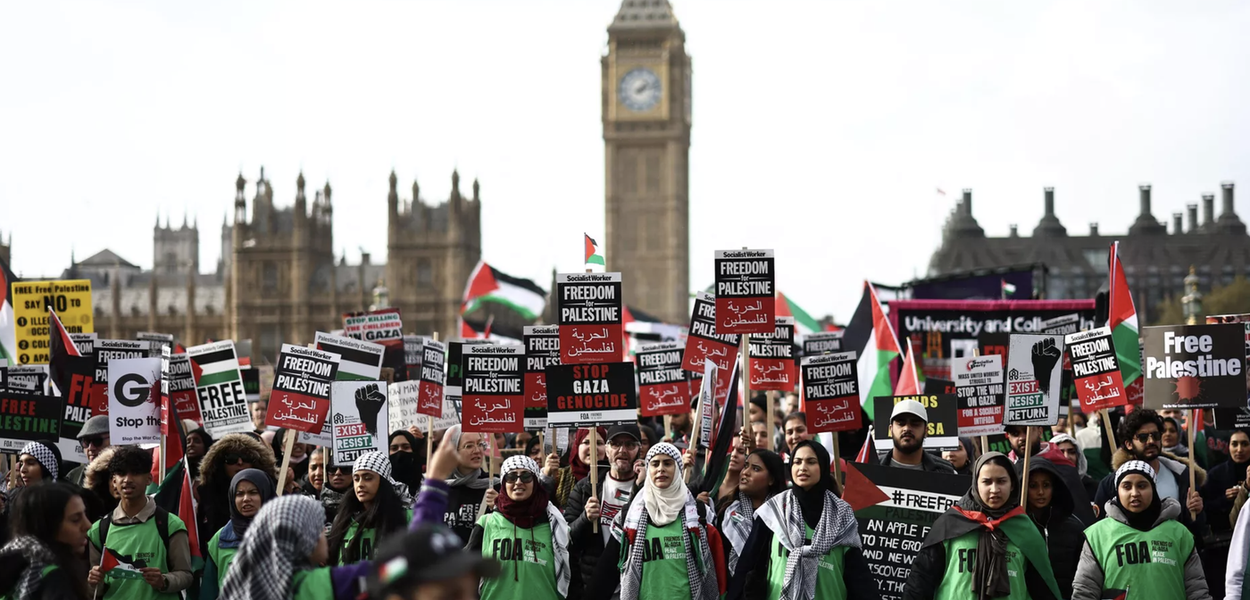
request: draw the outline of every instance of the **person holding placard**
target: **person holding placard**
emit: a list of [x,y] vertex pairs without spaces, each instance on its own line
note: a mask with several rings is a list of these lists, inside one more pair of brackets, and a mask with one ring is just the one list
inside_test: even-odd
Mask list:
[[395,481],[391,476],[391,466],[386,454],[374,451],[363,454],[357,459],[353,471],[353,493],[346,495],[328,534],[331,564],[344,565],[372,558],[378,541],[390,534],[402,530],[412,517],[410,508],[411,502],[406,486]]
[[891,414],[889,428],[890,436],[893,442],[893,449],[882,456],[879,463],[883,466],[932,472],[954,474],[955,468],[947,461],[924,451],[923,447],[928,431],[928,416],[925,408],[918,400],[901,400],[895,404]]
[[[752,597],[773,599],[816,600],[866,599],[878,597],[877,588],[862,552],[858,527],[852,507],[836,495],[830,469],[830,458],[824,447],[815,441],[807,440],[798,443],[792,454],[790,473],[793,486],[769,499],[755,511],[754,524],[740,554],[726,597],[730,600],[740,599],[748,587],[754,587]],[[750,585],[762,580],[762,584]]]
[[974,465],[973,483],[966,494],[935,521],[914,560],[903,593],[904,600],[939,600],[1005,598],[1009,600],[1057,600],[1062,597],[1052,571],[1045,541],[1020,504],[1020,478],[1010,460],[999,452],[990,452],[981,456]]
[[[563,508],[563,515],[569,525],[572,552],[577,558],[574,571],[578,578],[573,584],[570,597],[579,598],[583,589],[591,584],[601,555],[609,540],[611,525],[615,517],[639,490],[640,477],[644,472],[641,462],[639,428],[632,425],[615,426],[610,430],[599,428],[598,440],[607,439],[607,455],[610,459],[610,464],[599,470],[598,497],[593,495],[592,483],[584,460],[590,456],[588,430],[579,430],[578,461],[587,472],[573,487]],[[599,532],[594,532],[592,525],[599,522]]]
[[1114,475],[1116,496],[1105,504],[1107,517],[1088,528],[1073,585],[1072,600],[1094,600],[1111,597],[1137,597],[1139,589],[1143,597],[1196,600],[1208,600],[1210,596],[1203,568],[1192,535],[1177,519],[1185,511],[1175,499],[1158,494],[1153,467],[1143,461],[1129,460],[1120,466]]
[[488,507],[493,507],[498,494],[496,489],[497,481],[482,469],[486,448],[481,434],[462,432],[460,424],[446,430],[443,443],[449,443],[457,450],[458,464],[447,481],[450,486],[447,510],[444,516],[444,523],[463,540],[467,540],[477,519],[480,506],[484,499]]
[[646,458],[646,479],[642,489],[616,517],[611,528],[611,538],[599,559],[595,575],[584,597],[595,600],[609,598],[619,584],[621,600],[714,600],[724,591],[725,567],[722,542],[718,530],[707,521],[707,507],[696,499],[683,483],[681,451],[670,443],[661,443],[652,447]]
[[502,569],[499,577],[483,581],[481,587],[481,600],[512,600],[563,599],[567,597],[571,578],[569,550],[569,527],[560,511],[549,502],[547,492],[541,484],[538,464],[527,456],[512,456],[504,461],[502,468],[504,491],[496,500],[496,510],[479,518],[473,529],[466,548],[497,559]]
[[[1203,500],[1198,491],[1189,488],[1189,469],[1195,469],[1195,485],[1201,489],[1207,479],[1207,473],[1188,460],[1180,460],[1162,453],[1162,420],[1153,409],[1139,408],[1124,417],[1120,423],[1117,439],[1121,444],[1112,457],[1112,468],[1116,469],[1132,459],[1148,463],[1154,473],[1154,486],[1160,496],[1181,502],[1184,509],[1178,520],[1197,536],[1202,537],[1207,521]],[[1116,496],[1116,477],[1114,472],[1101,479],[1094,501],[1100,508]],[[1193,512],[1197,514],[1197,519],[1192,517]]]
[[[560,458],[554,451],[546,457],[542,473],[554,482],[554,493],[551,501],[567,512],[575,486],[590,474],[590,449],[589,428],[581,428],[574,432],[567,454],[567,466],[560,467]],[[598,461],[602,464],[606,456],[606,447],[607,429],[603,427],[596,427],[596,436]],[[604,469],[599,470],[601,474],[608,471],[607,465],[603,464]],[[586,493],[583,498],[590,495]]]
[[230,486],[231,520],[209,540],[201,583],[199,600],[216,600],[230,565],[241,544],[248,527],[263,505],[276,497],[274,484],[265,473],[257,469],[244,469],[233,477]]
[[1073,515],[1074,505],[1073,496],[1055,466],[1047,458],[1033,457],[1030,462],[1027,487],[1026,512],[1041,533],[1047,546],[1048,555],[1062,598],[1071,598],[1071,583],[1076,570],[1078,557],[1073,551],[1085,542],[1084,530],[1086,525]]

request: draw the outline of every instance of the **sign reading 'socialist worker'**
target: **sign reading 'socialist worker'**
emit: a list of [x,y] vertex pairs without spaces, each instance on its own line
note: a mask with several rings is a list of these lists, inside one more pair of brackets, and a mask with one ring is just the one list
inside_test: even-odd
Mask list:
[[188,419],[202,426],[203,420],[198,401],[195,382],[190,361],[186,353],[174,353],[169,346],[162,346],[162,381],[163,391],[170,399],[170,405],[174,409],[176,420]]
[[715,252],[716,318],[716,332],[736,334],[771,333],[774,328],[775,306],[775,281],[774,254],[772,250],[744,250],[719,250]]
[[859,429],[861,422],[861,409],[859,401],[857,365],[857,352],[850,352],[805,357],[802,362],[802,391],[805,404],[806,424],[809,432],[815,433],[845,431]]
[[619,361],[623,355],[622,293],[622,279],[620,273],[557,274],[556,287],[558,305],[559,345],[562,364],[581,364]]
[[1244,371],[1246,352],[1244,327],[1238,323],[1205,325],[1149,327],[1141,329],[1145,359],[1142,372],[1145,383],[1146,407],[1154,409],[1240,408],[1246,406],[1246,382]]
[[49,330],[50,324],[49,309],[55,310],[69,333],[90,333],[94,331],[90,280],[61,280],[57,281],[12,281],[12,301],[15,325],[15,340],[17,347],[16,364],[46,364],[49,360]]
[[810,356],[833,353],[841,351],[844,331],[837,331],[835,332],[819,332],[808,334],[803,338],[803,352],[804,356]]
[[521,362],[524,357],[524,347],[517,345],[498,345],[491,344],[464,347],[463,354],[462,426],[464,431],[484,433],[506,433],[523,431],[523,400]]
[[702,291],[696,294],[689,330],[686,343],[682,368],[695,373],[703,373],[705,361],[710,360],[722,371],[728,372],[738,358],[741,335],[736,334],[718,333],[715,316],[716,308],[716,296]]
[[690,409],[690,387],[682,367],[682,356],[681,345],[676,342],[663,342],[642,345],[635,351],[635,360],[637,367],[641,412],[641,416],[654,416],[689,413]]
[[340,358],[338,354],[290,344],[282,344],[279,356],[265,420],[265,425],[313,433],[320,433],[330,409],[332,384],[336,379]]
[[752,336],[749,340],[749,356],[750,368],[748,373],[751,390],[789,391],[794,389],[796,384],[795,363],[793,355],[793,347],[794,317],[775,317],[775,328],[767,334]]
[[548,424],[552,427],[588,427],[600,425],[608,426],[636,422],[638,401],[635,394],[634,364],[618,362],[588,365],[554,365],[547,368],[548,396]]
[[523,327],[523,339],[525,350],[525,364],[523,384],[523,393],[525,401],[525,429],[541,429],[546,427],[547,417],[547,401],[546,368],[560,363],[559,342],[559,327],[555,325],[535,325]]
[[1077,395],[1080,401],[1082,411],[1088,414],[1097,411],[1127,404],[1128,397],[1123,385],[1122,377],[1113,344],[1110,328],[1105,326],[1091,330],[1067,335],[1065,339],[1068,349]]

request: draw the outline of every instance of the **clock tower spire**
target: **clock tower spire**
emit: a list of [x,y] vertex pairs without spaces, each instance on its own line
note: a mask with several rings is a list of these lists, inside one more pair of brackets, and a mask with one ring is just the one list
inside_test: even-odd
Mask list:
[[624,301],[629,305],[656,315],[670,323],[683,324],[689,319],[689,257],[688,162],[691,126],[691,61],[684,48],[684,34],[667,0],[624,0],[608,31],[608,52],[602,59],[603,134],[605,143],[606,241],[607,270],[623,272]]

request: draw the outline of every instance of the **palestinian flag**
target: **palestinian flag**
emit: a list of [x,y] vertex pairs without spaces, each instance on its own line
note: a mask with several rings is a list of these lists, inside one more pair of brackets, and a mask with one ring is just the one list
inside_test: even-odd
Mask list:
[[1141,359],[1139,341],[1139,330],[1136,312],[1124,269],[1118,254],[1118,242],[1113,242],[1110,248],[1109,320],[1108,325],[1112,332],[1112,341],[1119,363],[1124,386],[1127,387],[1141,376]]
[[606,266],[603,254],[597,242],[587,234],[584,234],[585,242],[585,265],[595,265]]
[[315,345],[318,350],[337,354],[341,357],[336,379],[340,381],[375,381],[380,379],[385,347],[379,344],[318,332],[315,337]]
[[[730,384],[725,400],[715,407],[721,411],[719,422],[714,424],[713,443],[706,456],[700,489],[712,493],[719,488],[726,474],[732,445],[737,436],[735,430],[737,410],[733,407],[737,407],[738,385]],[[738,377],[738,369],[739,361],[735,361],[730,376],[730,381],[735,381]]]
[[234,346],[232,341],[227,341],[188,348],[188,353],[197,388],[203,388],[240,379],[239,369]]
[[914,352],[910,338],[907,341],[907,348],[899,378],[894,390],[894,395],[916,395],[923,393],[923,387],[919,381],[918,372],[918,366],[915,361]]
[[857,364],[861,405],[869,418],[873,418],[873,397],[893,395],[890,370],[891,363],[900,355],[900,347],[885,313],[877,299],[876,291],[869,282],[865,281],[861,301],[845,330],[843,341],[843,351],[856,351],[859,358]]
[[[185,456],[182,462],[182,486],[178,508],[176,513],[184,523],[193,524],[198,523],[197,516],[198,507],[194,496],[188,460]],[[200,542],[196,526],[188,526],[187,531],[190,550],[192,571],[197,572],[203,567],[204,561],[200,548]]]
[[1015,285],[1007,282],[1005,279],[1000,279],[1001,289],[1001,297],[1005,299],[1015,294],[1017,289]]
[[807,334],[819,332],[823,330],[818,320],[813,317],[780,291],[776,293],[776,315],[780,317],[789,316],[794,317],[795,321],[795,334]]
[[867,435],[864,443],[854,462],[865,463],[873,462],[876,456],[873,435],[873,426],[869,425]]
[[105,547],[102,552],[100,571],[105,574],[114,579],[143,579],[142,572],[132,564],[114,551]]
[[50,380],[55,388],[54,394],[58,396],[66,396],[69,389],[70,377],[69,357],[82,357],[81,353],[63,325],[59,317],[54,310],[49,309],[49,368]]
[[484,262],[479,262],[472,272],[467,283],[461,309],[461,314],[469,313],[487,303],[493,303],[508,307],[526,319],[532,321],[540,317],[546,306],[546,292],[529,280],[513,277],[495,269]]
[[10,366],[17,364],[16,345],[16,332],[14,312],[11,297],[11,283],[18,281],[5,260],[0,259],[0,359],[5,359]]

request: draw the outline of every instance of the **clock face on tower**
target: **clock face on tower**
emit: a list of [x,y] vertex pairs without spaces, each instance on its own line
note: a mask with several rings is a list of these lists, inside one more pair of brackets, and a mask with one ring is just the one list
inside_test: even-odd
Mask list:
[[661,80],[652,70],[645,68],[634,68],[627,72],[621,79],[618,86],[618,94],[621,104],[632,111],[639,112],[648,111],[657,105],[661,98]]

